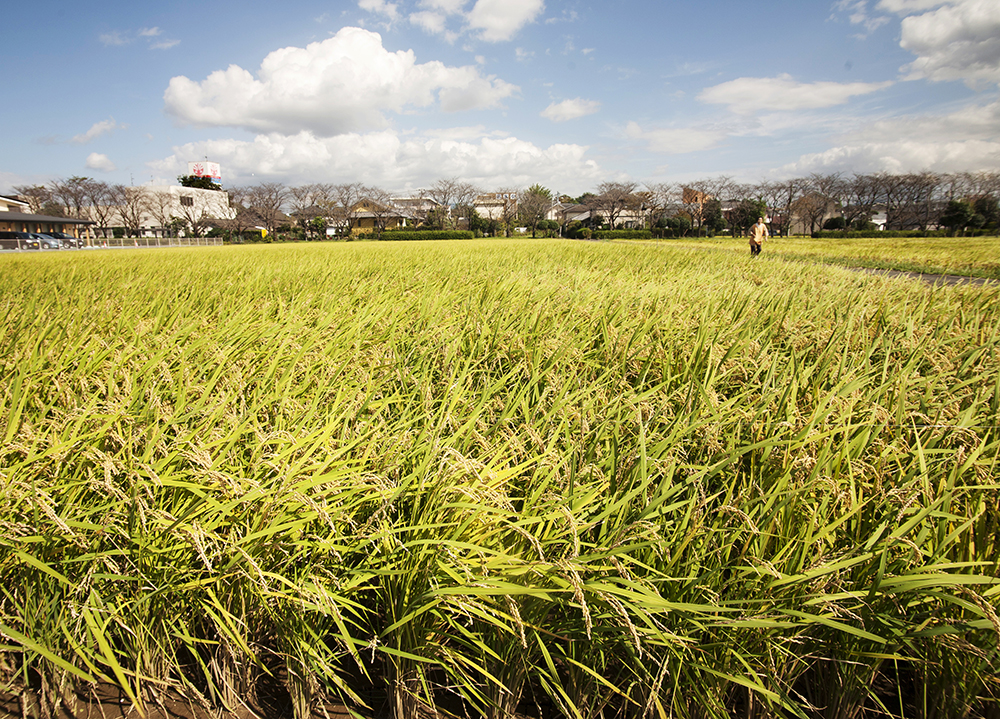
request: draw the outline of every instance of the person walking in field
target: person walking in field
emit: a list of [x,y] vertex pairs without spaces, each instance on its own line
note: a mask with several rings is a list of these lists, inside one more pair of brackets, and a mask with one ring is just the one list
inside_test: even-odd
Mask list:
[[760,254],[764,239],[769,238],[769,232],[764,222],[764,218],[760,217],[755,225],[751,229],[751,234],[749,242],[750,246],[751,256],[756,256]]

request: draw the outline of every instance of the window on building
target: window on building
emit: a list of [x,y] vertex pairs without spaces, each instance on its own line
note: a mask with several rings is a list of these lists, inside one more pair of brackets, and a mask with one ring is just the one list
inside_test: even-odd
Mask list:
[[193,197],[187,196],[180,196],[180,205],[188,207],[192,207],[194,203]]

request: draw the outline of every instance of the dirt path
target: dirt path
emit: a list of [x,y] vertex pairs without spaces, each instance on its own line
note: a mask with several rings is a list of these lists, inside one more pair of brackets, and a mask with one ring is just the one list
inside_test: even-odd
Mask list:
[[959,285],[966,284],[980,286],[995,286],[1000,287],[1000,281],[984,278],[945,274],[931,274],[908,271],[851,267],[852,271],[898,278],[906,278],[918,280],[934,285]]

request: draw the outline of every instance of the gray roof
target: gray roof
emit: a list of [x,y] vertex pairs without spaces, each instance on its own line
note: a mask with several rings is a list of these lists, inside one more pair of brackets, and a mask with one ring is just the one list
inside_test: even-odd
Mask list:
[[8,211],[0,211],[0,221],[29,222],[38,222],[87,225],[92,225],[97,224],[92,221],[72,218],[60,217]]

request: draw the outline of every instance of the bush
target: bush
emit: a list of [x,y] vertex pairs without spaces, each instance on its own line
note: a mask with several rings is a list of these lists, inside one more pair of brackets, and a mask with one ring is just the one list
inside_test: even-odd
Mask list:
[[591,229],[586,227],[581,227],[576,229],[573,235],[576,239],[590,239],[593,233]]
[[822,229],[825,230],[845,230],[847,226],[846,218],[842,217],[831,217],[824,222]]
[[604,240],[623,239],[652,239],[652,232],[648,230],[603,230],[595,233],[595,238]]
[[831,238],[869,238],[873,237],[892,238],[917,238],[944,237],[948,236],[947,231],[941,230],[930,231],[928,230],[923,231],[917,230],[905,231],[875,230],[859,231],[854,230],[850,231],[818,231],[811,234],[814,239]]

